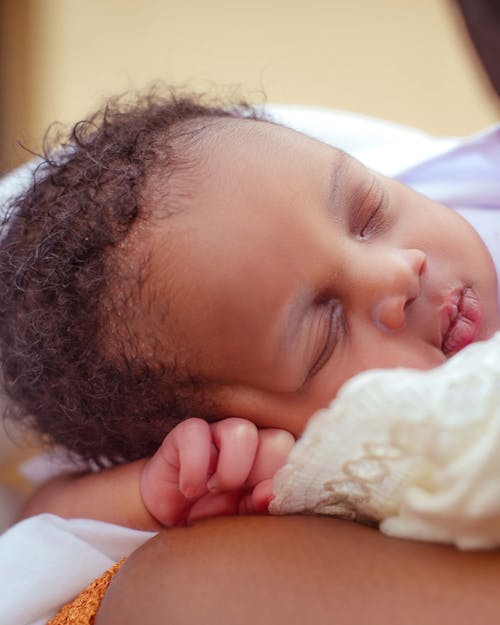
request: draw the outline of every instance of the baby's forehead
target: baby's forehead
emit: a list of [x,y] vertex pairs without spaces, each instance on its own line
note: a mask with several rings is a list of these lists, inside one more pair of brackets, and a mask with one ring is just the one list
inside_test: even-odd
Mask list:
[[[269,120],[238,118],[221,118],[217,120],[210,120],[209,124],[196,128],[196,141],[189,143],[188,152],[193,158],[192,163],[201,169],[222,168],[234,166],[237,162],[245,162],[249,165],[262,162],[268,163],[271,154],[274,160],[273,166],[278,167],[283,164],[304,161],[304,165],[310,165],[316,159],[321,158],[322,153],[328,152],[334,168],[341,169],[355,159],[340,149],[294,129]],[[302,172],[308,171],[306,166]]]
[[[295,130],[266,120],[239,118],[220,118],[215,120],[195,120],[193,128],[179,132],[173,144],[173,166],[166,172],[159,168],[153,177],[152,194],[147,197],[152,215],[161,218],[181,215],[188,211],[206,210],[209,205],[208,198],[216,192],[223,196],[233,193],[240,200],[260,186],[271,191],[280,186],[304,187],[309,180],[317,178],[316,173],[321,168],[328,180],[322,187],[332,187],[334,196],[339,189],[349,189],[352,170],[363,166],[348,154],[341,150]],[[228,210],[238,209],[234,203]]]

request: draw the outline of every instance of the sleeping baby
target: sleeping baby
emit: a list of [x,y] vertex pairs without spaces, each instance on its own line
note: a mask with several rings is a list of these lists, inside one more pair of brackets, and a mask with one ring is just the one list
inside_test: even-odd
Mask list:
[[[374,523],[398,514],[410,489],[432,489],[437,482],[437,467],[459,456],[471,429],[481,430],[473,387],[460,378],[463,393],[455,396],[452,383],[439,397],[442,419],[433,419],[436,400],[431,392],[457,359],[474,372],[484,356],[476,347],[498,353],[496,331],[500,328],[496,272],[490,254],[475,230],[457,213],[366,167],[340,150],[275,123],[245,104],[230,107],[174,94],[142,97],[130,103],[110,101],[104,110],[74,127],[63,151],[47,157],[35,172],[32,186],[11,204],[0,243],[0,342],[4,388],[16,406],[9,416],[37,428],[47,443],[59,445],[90,467],[114,467],[73,477],[61,477],[45,485],[28,504],[26,515],[47,510],[63,516],[86,516],[144,528],[180,524],[215,514],[266,512],[269,502],[274,512],[329,512]],[[321,411],[311,422],[314,441],[324,426],[333,468],[307,468],[310,416],[331,404],[332,425],[324,423]],[[454,410],[469,401],[471,423],[464,424],[463,409],[457,418],[462,432],[455,436]],[[319,501],[297,504],[300,488]],[[271,481],[304,431],[286,467]],[[367,404],[355,404],[374,393],[381,398]],[[413,382],[399,385],[397,376],[408,374]],[[372,503],[366,505],[365,482],[368,486]],[[354,465],[360,470],[346,480]]]

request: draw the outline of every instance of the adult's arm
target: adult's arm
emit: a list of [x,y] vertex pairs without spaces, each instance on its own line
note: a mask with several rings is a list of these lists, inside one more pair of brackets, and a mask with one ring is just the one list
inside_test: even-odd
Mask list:
[[300,625],[306,623],[313,625],[386,625],[393,622],[399,625],[489,624],[498,623],[500,611],[500,552],[461,552],[449,547],[391,539],[370,528],[325,517],[232,517],[206,520],[191,527],[163,531],[133,554],[112,582],[99,612],[95,625]]

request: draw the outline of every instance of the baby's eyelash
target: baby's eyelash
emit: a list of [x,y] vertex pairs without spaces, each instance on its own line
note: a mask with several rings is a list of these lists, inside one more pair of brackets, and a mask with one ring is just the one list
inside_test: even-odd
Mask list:
[[329,325],[327,335],[322,349],[318,357],[307,375],[307,380],[313,376],[322,368],[329,358],[331,353],[334,349],[339,339],[339,334],[342,324],[342,315],[340,302],[335,301],[331,301],[324,306],[327,306],[329,317]]
[[359,236],[361,238],[366,238],[366,236],[372,233],[377,231],[379,227],[383,220],[383,198],[371,212],[368,217],[368,218],[360,231]]
[[376,180],[374,180],[364,200],[355,212],[355,226],[354,230],[358,238],[363,239],[378,232],[384,224],[385,214],[385,193],[381,184]]

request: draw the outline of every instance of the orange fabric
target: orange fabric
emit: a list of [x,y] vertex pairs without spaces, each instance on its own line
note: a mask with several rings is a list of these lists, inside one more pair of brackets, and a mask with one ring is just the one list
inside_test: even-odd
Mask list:
[[72,601],[64,605],[58,613],[48,621],[47,625],[91,625],[93,624],[102,600],[107,589],[113,577],[127,559],[123,558],[104,573],[104,574],[94,581]]

